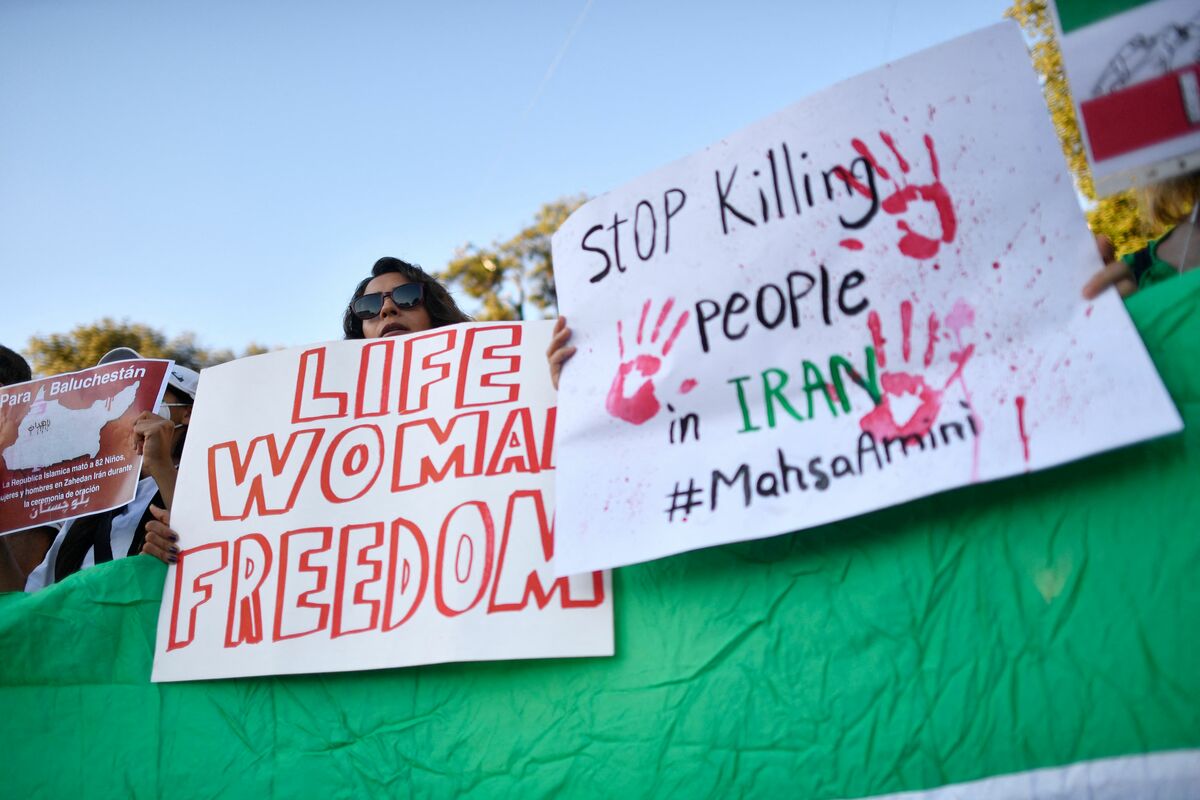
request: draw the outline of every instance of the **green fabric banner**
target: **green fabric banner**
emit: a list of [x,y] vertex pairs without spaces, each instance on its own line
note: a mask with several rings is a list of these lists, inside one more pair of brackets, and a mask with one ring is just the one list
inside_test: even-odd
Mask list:
[[1137,8],[1155,0],[1055,0],[1055,4],[1064,33],[1068,34],[1078,29],[1095,23],[1114,15]]
[[4,796],[53,798],[536,797],[853,797],[920,788],[1095,758],[1200,746],[1200,525],[1200,275],[1199,271],[1133,297],[1128,306],[1188,426],[1183,434],[1046,472],[969,488],[804,533],[702,551],[620,570],[615,575],[617,654],[614,658],[444,665],[374,672],[156,685],[148,683],[164,567],[145,556],[93,568],[36,595],[0,595],[0,702],[3,708]]

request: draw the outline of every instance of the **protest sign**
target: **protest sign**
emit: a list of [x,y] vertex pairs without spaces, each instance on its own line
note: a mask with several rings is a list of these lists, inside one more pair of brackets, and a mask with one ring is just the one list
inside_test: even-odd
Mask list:
[[607,574],[591,573],[557,580],[551,575],[555,544],[553,495],[555,400],[544,355],[551,323],[462,324],[401,337],[332,343],[271,353],[211,368],[203,373],[175,495],[171,524],[181,535],[179,561],[168,571],[159,623],[153,679],[157,681],[391,667],[451,661],[609,655],[613,653],[611,589]]
[[141,412],[155,410],[163,395],[170,360],[140,360],[119,362],[0,388],[0,535],[121,507],[133,499],[140,476],[141,458],[135,450],[132,435],[134,421]]
[[554,235],[553,250],[559,299],[578,348],[560,382],[557,569],[563,574],[642,561],[680,551],[800,529],[962,485],[1042,468],[1180,428],[1180,420],[1114,292],[1091,304],[1080,299],[1084,280],[1101,266],[1076,198],[1017,26],[1003,23],[832,87],[708,148],[585,204]]
[[1200,44],[1200,8],[1194,0],[1123,0],[1057,0],[1051,3],[1063,61],[1097,193],[1102,196],[1200,169]]

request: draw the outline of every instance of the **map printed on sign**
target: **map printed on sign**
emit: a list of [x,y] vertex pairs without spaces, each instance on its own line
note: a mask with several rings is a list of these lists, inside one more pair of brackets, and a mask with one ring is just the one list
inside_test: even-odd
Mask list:
[[90,406],[80,409],[66,408],[56,400],[45,401],[45,387],[39,388],[37,396],[21,423],[16,441],[2,452],[6,465],[13,470],[37,469],[81,457],[95,458],[100,448],[100,433],[104,426],[122,416],[133,404],[141,382],[135,382],[108,399],[94,401]]
[[955,487],[1039,469],[1180,429],[1181,422],[1115,292],[1085,303],[1080,288],[1101,265],[1079,206],[1020,32],[1011,22],[981,31],[835,86],[682,160],[586,203],[552,238],[560,308],[571,324],[577,349],[560,381],[557,568],[561,574],[623,565],[700,547],[798,530]]
[[123,505],[133,498],[139,477],[141,459],[134,450],[131,436],[134,419],[143,411],[153,411],[162,397],[169,360],[137,360],[112,363],[82,371],[0,388],[0,534],[100,512]]
[[172,526],[181,534],[179,560],[168,572],[159,622],[153,680],[164,681],[392,667],[455,661],[611,655],[613,651],[611,577],[598,571],[556,579],[552,563],[558,554],[554,495],[556,406],[545,357],[551,322],[463,324],[383,339],[335,342],[241,359],[206,370],[193,413],[172,509]]

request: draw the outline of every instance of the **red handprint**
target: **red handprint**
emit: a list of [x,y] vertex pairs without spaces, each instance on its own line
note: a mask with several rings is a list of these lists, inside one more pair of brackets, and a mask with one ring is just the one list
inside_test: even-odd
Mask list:
[[[621,361],[606,399],[605,409],[613,416],[636,425],[641,425],[656,415],[661,408],[652,377],[661,369],[662,359],[667,356],[688,320],[689,312],[685,310],[678,319],[663,343],[660,356],[643,352],[626,361],[621,321],[617,322],[618,345]],[[669,298],[663,305],[649,339],[649,344],[657,342],[674,304],[673,298]],[[636,345],[643,345],[645,328],[652,302],[649,298],[643,305],[637,330]],[[635,370],[645,379],[631,396],[626,396],[625,386],[626,378]],[[690,380],[683,383],[682,391],[689,391],[696,383]]]
[[[910,165],[897,148],[893,139],[887,132],[879,131],[880,138],[893,155],[901,173],[895,180],[881,164],[864,142],[858,138],[852,139],[851,144],[858,153],[869,162],[877,175],[885,180],[893,180],[894,191],[880,202],[884,213],[899,215],[908,211],[911,202],[931,202],[937,215],[941,230],[939,234],[928,235],[914,231],[906,220],[898,218],[896,225],[903,235],[898,243],[899,250],[905,255],[918,259],[931,259],[937,254],[941,244],[952,242],[956,234],[957,224],[952,200],[940,177],[940,166],[931,137],[927,133],[923,138],[929,156],[933,181],[926,184],[908,184],[905,178],[911,170]],[[870,189],[840,167],[838,175],[852,188],[870,198]],[[850,249],[862,249],[858,240],[848,240],[842,243]]]
[[[948,356],[955,369],[943,382],[928,381],[924,375],[901,371],[884,371],[880,377],[880,399],[878,405],[860,420],[860,429],[873,435],[877,440],[925,435],[931,429],[940,411],[943,393],[953,382],[962,381],[962,371],[974,352],[974,344],[962,346],[961,329],[973,323],[973,310],[960,299],[945,320],[946,326],[954,332],[957,349]],[[912,359],[912,303],[904,300],[900,306],[902,334],[902,355],[906,370]],[[880,368],[887,369],[887,359],[879,315],[873,310],[868,315],[868,324]],[[933,363],[941,324],[936,313],[930,312],[927,321],[928,338],[923,357],[923,365],[927,370]],[[903,421],[896,418],[892,402],[906,396],[914,397],[918,402],[916,410]]]

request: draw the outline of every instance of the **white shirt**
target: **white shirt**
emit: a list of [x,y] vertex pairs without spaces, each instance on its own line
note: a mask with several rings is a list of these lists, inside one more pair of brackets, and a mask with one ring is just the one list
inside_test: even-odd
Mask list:
[[[112,519],[110,540],[114,560],[126,555],[135,535],[137,526],[157,491],[157,484],[151,476],[139,480],[134,498],[129,504],[117,510]],[[43,561],[30,573],[25,586],[25,592],[35,592],[55,582],[54,577],[55,562],[62,544],[74,521],[66,521],[56,536]],[[81,570],[95,565],[94,552],[90,548],[82,561]]]

